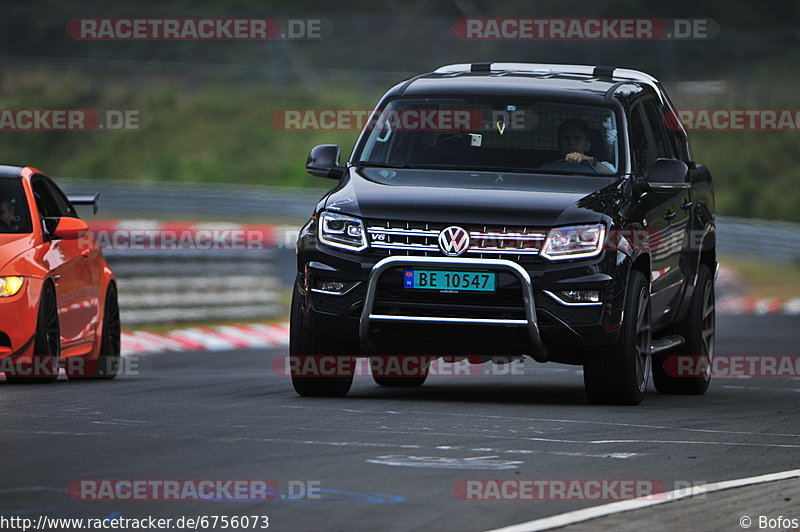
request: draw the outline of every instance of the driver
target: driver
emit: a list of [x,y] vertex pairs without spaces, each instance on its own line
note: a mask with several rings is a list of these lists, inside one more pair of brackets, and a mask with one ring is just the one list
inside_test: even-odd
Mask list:
[[615,174],[615,169],[611,164],[605,161],[601,162],[586,153],[591,149],[591,129],[582,119],[567,119],[560,123],[557,131],[561,155],[566,162],[577,163],[584,163],[593,167],[599,174]]
[[6,199],[2,199],[4,200],[0,200],[0,229],[8,230],[12,230],[12,224],[16,217],[15,209],[11,201]]

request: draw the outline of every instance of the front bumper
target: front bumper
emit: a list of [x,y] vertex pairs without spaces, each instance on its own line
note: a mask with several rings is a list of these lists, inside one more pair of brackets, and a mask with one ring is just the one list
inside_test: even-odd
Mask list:
[[[382,259],[373,267],[368,280],[365,300],[359,321],[359,337],[362,350],[371,352],[375,350],[371,337],[370,324],[372,320],[411,324],[416,323],[439,323],[473,325],[493,325],[526,327],[534,358],[547,359],[547,351],[542,341],[538,327],[534,296],[530,275],[518,264],[509,260],[497,259],[467,259],[461,258],[396,256]],[[521,286],[525,319],[453,317],[430,315],[423,316],[417,315],[373,314],[379,278],[388,268],[405,266],[418,267],[452,267],[461,270],[469,270],[474,268],[508,271],[517,277]]]
[[[422,353],[430,348],[431,339],[443,338],[453,354],[497,356],[503,354],[527,354],[539,360],[577,361],[588,352],[615,345],[622,317],[625,283],[630,267],[630,259],[621,252],[610,250],[590,259],[552,262],[543,260],[520,262],[502,259],[480,259],[408,256],[377,257],[334,250],[301,238],[298,248],[298,277],[304,323],[313,331],[334,341],[350,343],[366,354],[379,351]],[[381,281],[406,266],[492,270],[516,283],[518,300],[501,309],[501,317],[485,314],[478,300],[466,298],[461,305],[442,303],[441,299],[421,313],[401,311],[381,299]],[[601,303],[590,305],[568,305],[554,296],[559,290],[589,289],[601,291]],[[319,280],[341,281],[348,284],[348,289],[338,296],[315,288]],[[458,301],[459,295],[447,300]]]
[[30,358],[33,353],[33,339],[36,329],[38,317],[38,307],[43,281],[32,277],[26,277],[20,292],[9,298],[0,298],[0,358],[13,357],[17,362]]

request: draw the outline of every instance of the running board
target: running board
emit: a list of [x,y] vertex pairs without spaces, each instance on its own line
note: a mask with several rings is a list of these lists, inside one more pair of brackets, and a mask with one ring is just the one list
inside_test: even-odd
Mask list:
[[656,355],[679,346],[685,343],[683,336],[677,335],[669,335],[655,340],[651,345],[651,355]]

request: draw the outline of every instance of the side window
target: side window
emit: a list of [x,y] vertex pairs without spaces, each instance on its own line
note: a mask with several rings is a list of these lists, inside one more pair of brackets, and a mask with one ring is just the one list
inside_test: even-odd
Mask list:
[[40,176],[32,182],[33,191],[41,216],[46,217],[76,217],[76,212],[63,193],[54,183],[45,177]]
[[52,194],[43,178],[37,178],[32,183],[32,188],[39,213],[41,217],[56,217],[60,216],[58,207],[53,198]]
[[649,127],[652,133],[653,139],[653,147],[655,154],[655,158],[675,158],[676,156],[671,137],[667,133],[664,121],[664,112],[659,110],[659,107],[655,99],[651,98],[643,102],[642,106],[647,116]]
[[45,178],[44,181],[47,185],[52,197],[58,213],[58,216],[77,217],[77,213],[64,194],[58,186],[50,180]]
[[635,172],[637,176],[646,177],[655,159],[649,132],[646,124],[641,105],[637,105],[631,112],[631,116],[630,135],[635,167]]
[[[669,126],[670,119],[667,122],[667,132],[675,151],[679,159],[687,163],[692,160],[691,151],[689,145],[689,141],[684,130],[680,130]],[[662,99],[665,101],[664,108],[665,113],[669,112],[673,117],[673,119],[677,119],[677,112],[674,105],[664,90],[659,86]]]

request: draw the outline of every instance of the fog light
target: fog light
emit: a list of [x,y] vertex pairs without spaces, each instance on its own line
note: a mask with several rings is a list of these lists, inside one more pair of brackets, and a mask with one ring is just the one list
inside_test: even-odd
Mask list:
[[331,292],[343,292],[345,285],[345,283],[336,281],[318,281],[317,285],[319,289],[324,291]]
[[566,290],[557,292],[557,295],[564,301],[568,303],[596,303],[600,302],[600,292],[597,290]]
[[312,292],[320,293],[330,295],[342,295],[350,291],[357,283],[353,282],[322,280],[318,279],[314,281]]

